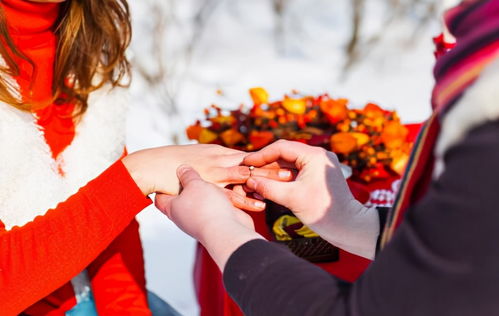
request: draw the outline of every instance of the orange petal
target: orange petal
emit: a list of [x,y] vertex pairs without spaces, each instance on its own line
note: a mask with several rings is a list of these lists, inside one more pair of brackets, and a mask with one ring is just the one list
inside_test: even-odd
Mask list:
[[346,99],[339,99],[337,100],[329,99],[321,102],[320,105],[321,110],[325,113],[331,123],[335,124],[339,122],[348,118],[348,110],[347,106],[348,100]]
[[303,99],[297,99],[286,97],[282,102],[283,107],[289,112],[295,114],[304,114],[306,111],[306,101]]
[[229,129],[229,130],[224,131],[220,136],[223,142],[229,147],[231,147],[240,142],[244,140],[244,136],[239,132],[233,129]]
[[337,133],[332,135],[331,138],[331,148],[333,152],[344,154],[348,154],[355,150],[357,147],[357,142],[356,138],[349,133],[345,132],[340,132],[342,133]]
[[406,167],[409,160],[409,154],[402,154],[396,158],[393,159],[390,165],[391,169],[398,173],[400,175],[402,175],[404,172]]
[[268,131],[252,131],[249,137],[249,142],[253,145],[251,149],[256,150],[262,148],[270,143],[274,140],[274,135],[272,132]]
[[201,132],[204,129],[199,125],[191,125],[186,129],[187,137],[192,140],[199,140],[199,139]]
[[211,143],[214,141],[218,138],[218,135],[215,133],[211,131],[206,128],[203,128],[200,133],[198,141],[203,144]]
[[268,104],[269,100],[269,95],[267,91],[264,88],[260,87],[254,87],[256,88],[251,88],[249,91],[251,97],[255,105]]
[[384,127],[382,132],[381,137],[383,141],[388,148],[395,148],[401,146],[406,140],[409,131],[406,127],[397,122],[391,122],[387,123]]
[[369,141],[370,140],[369,135],[368,135],[364,133],[360,133],[356,132],[354,133],[350,133],[356,140],[357,142],[357,146],[361,146],[367,144]]

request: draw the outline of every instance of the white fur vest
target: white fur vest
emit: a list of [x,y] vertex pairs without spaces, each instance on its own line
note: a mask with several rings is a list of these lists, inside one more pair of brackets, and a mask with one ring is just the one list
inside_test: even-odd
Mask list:
[[[92,179],[96,177],[120,157],[123,153],[125,143],[126,109],[128,101],[123,88],[110,89],[105,87],[90,94],[88,109],[76,126],[75,137],[72,142],[59,156],[55,162],[33,114],[21,111],[7,104],[0,102],[0,219],[8,230],[15,226],[21,226],[33,220],[36,216],[45,214],[47,210],[56,207],[58,203],[65,200]],[[63,177],[58,170],[63,170]]]

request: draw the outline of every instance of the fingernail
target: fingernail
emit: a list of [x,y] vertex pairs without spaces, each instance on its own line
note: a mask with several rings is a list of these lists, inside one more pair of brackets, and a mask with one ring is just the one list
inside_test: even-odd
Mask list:
[[291,172],[287,170],[280,170],[278,173],[279,178],[282,179],[289,179],[291,176]]
[[264,202],[260,201],[255,201],[254,204],[254,206],[260,209],[264,209],[266,206],[266,204]]
[[246,183],[247,186],[251,189],[256,189],[257,184],[255,180],[253,178],[249,178]]

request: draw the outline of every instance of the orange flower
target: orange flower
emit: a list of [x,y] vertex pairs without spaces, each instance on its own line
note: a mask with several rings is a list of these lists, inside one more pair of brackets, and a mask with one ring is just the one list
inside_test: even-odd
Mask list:
[[347,119],[338,123],[337,128],[340,132],[346,132],[350,131],[351,125],[349,124],[351,124],[350,120]]
[[353,168],[353,177],[358,180],[371,181],[388,176],[394,172],[401,173],[407,163],[411,146],[407,141],[408,129],[401,124],[396,112],[386,111],[374,103],[367,103],[363,109],[348,109],[348,99],[332,99],[327,94],[318,96],[296,96],[298,92],[273,102],[269,101],[269,95],[264,88],[256,87],[248,90],[254,103],[250,109],[242,107],[234,111],[225,111],[214,104],[205,110],[205,123],[212,124],[205,129],[199,121],[186,129],[187,136],[201,143],[215,143],[232,148],[237,147],[248,151],[257,150],[280,138],[298,141],[315,146],[330,146],[331,150],[339,154],[342,162]]
[[364,133],[360,133],[355,132],[349,134],[354,137],[356,139],[356,143],[358,147],[362,146],[368,143],[370,138],[368,137],[370,136]]
[[268,131],[252,131],[249,137],[249,140],[252,146],[252,150],[256,150],[262,148],[270,143],[274,140],[274,135],[272,132]]
[[348,118],[348,110],[347,106],[348,100],[346,99],[339,99],[335,100],[331,99],[325,99],[320,104],[320,109],[324,112],[331,123],[335,124],[347,118]]
[[306,111],[306,100],[304,99],[298,99],[290,98],[286,96],[284,100],[282,102],[283,107],[289,112],[295,114],[304,114]]
[[379,106],[373,103],[369,103],[364,107],[363,111],[365,115],[369,118],[374,118],[379,116],[383,116],[384,112]]
[[392,121],[386,124],[383,129],[381,136],[382,139],[388,149],[392,149],[397,148],[403,145],[406,141],[408,133],[408,129],[404,126],[398,122]]
[[229,125],[233,123],[235,120],[236,119],[232,116],[219,116],[211,118],[211,121],[214,122],[221,124],[225,124]]
[[406,167],[409,160],[409,153],[400,153],[400,154],[393,158],[391,163],[390,165],[391,169],[398,173],[401,176],[404,172]]
[[236,144],[244,140],[244,136],[239,132],[233,129],[229,129],[220,134],[220,137],[226,146],[227,145],[228,147],[232,147]]
[[199,137],[198,139],[199,143],[206,144],[211,143],[217,139],[218,137],[219,136],[215,133],[206,128],[202,128],[201,133],[200,131]]
[[318,112],[316,110],[312,110],[307,113],[306,112],[305,118],[307,122],[311,122],[312,121],[318,117]]
[[268,104],[269,100],[269,95],[267,91],[264,88],[260,87],[254,87],[256,88],[251,88],[249,91],[251,97],[255,105]]
[[352,135],[352,133],[345,132],[342,132],[334,134],[331,137],[331,147],[332,151],[338,153],[347,155],[353,151],[357,148],[357,142],[356,138]]
[[201,132],[203,128],[198,124],[194,125],[192,125],[187,128],[186,132],[189,139],[194,140],[198,140],[200,136]]

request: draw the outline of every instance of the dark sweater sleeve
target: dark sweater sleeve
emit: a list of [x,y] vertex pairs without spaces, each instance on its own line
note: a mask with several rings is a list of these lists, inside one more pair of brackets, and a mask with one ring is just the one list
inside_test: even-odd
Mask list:
[[246,315],[369,315],[398,316],[423,315],[427,316],[496,315],[499,310],[499,210],[497,205],[499,181],[499,122],[492,122],[475,129],[461,142],[450,149],[445,156],[445,171],[431,186],[420,202],[412,207],[391,242],[384,248],[361,278],[353,284],[344,283],[317,267],[294,256],[284,248],[261,240],[249,242],[238,249],[229,259],[224,272],[224,282],[229,293],[240,306]]

